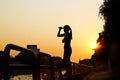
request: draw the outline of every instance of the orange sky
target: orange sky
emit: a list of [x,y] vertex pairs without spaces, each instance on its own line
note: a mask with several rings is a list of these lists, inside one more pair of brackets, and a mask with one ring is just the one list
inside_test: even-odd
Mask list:
[[71,60],[77,62],[81,59],[90,58],[91,56],[94,52],[92,49],[92,43],[95,42],[98,37],[98,33],[102,31],[103,29],[103,22],[98,15],[100,5],[101,5],[103,1],[101,0],[0,0],[0,50],[4,50],[4,48],[8,43],[12,43],[23,47],[26,47],[27,44],[36,44],[41,51],[44,52],[51,54],[53,56],[58,56],[62,57],[63,55],[63,49],[62,38],[58,38],[57,35],[58,27],[67,24],[71,26],[73,33],[73,39],[71,44],[73,53],[72,52]]

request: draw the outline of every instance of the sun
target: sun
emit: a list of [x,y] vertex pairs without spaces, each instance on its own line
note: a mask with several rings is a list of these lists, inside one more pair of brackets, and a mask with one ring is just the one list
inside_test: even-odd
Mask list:
[[97,43],[95,42],[93,42],[92,45],[92,49],[94,49],[98,47]]

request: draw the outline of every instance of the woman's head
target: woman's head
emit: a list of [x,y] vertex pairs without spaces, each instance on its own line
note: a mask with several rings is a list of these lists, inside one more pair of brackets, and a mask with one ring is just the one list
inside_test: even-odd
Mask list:
[[70,35],[71,40],[72,38],[72,31],[69,25],[65,25],[63,28],[65,33],[69,33]]
[[65,32],[69,32],[67,31],[71,30],[70,26],[68,25],[66,25],[63,27]]

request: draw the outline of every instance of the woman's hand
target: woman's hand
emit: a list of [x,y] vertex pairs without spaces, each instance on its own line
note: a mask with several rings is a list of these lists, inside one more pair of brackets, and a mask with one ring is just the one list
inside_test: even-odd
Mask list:
[[61,30],[63,28],[61,27],[57,27]]

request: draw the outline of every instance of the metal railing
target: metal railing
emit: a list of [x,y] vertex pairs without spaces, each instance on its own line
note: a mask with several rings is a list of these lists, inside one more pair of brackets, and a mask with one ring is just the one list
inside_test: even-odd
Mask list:
[[[10,80],[10,70],[12,66],[13,68],[13,65],[10,65],[9,62],[10,57],[9,59],[10,54],[10,50],[13,50],[11,49],[15,50],[27,53],[31,54],[35,57],[33,59],[34,63],[33,64],[29,64],[25,65],[24,63],[24,66],[21,66],[24,70],[24,67],[30,67],[31,71],[32,71],[33,79],[34,80],[40,80],[40,75],[39,77],[40,73],[40,69],[39,71],[40,67],[37,66],[39,66],[38,53],[36,53],[28,49],[24,48],[21,47],[13,44],[9,44],[7,45],[6,46],[4,50],[4,53],[3,58],[4,56],[3,61],[4,61],[3,68],[3,75],[2,76],[4,80]],[[17,67],[16,63],[14,66],[16,67]],[[20,66],[18,67],[20,68]]]
[[[17,75],[32,74],[32,79],[35,80],[61,80],[62,78],[62,63],[61,59],[60,59],[56,57],[51,57],[51,55],[41,52],[37,51],[35,51],[25,48],[12,44],[7,44],[4,50],[4,53],[3,58],[4,64],[2,65],[0,67],[2,66],[2,79],[5,80],[10,80],[10,76],[13,75]],[[32,55],[30,56],[33,56],[31,61],[33,62],[31,64],[27,63],[10,63],[10,50],[16,50],[24,53],[24,54],[28,53]],[[76,63],[72,63],[71,61],[72,73],[73,76],[79,74],[78,69],[79,71],[80,66]],[[29,59],[28,57],[27,59]]]

